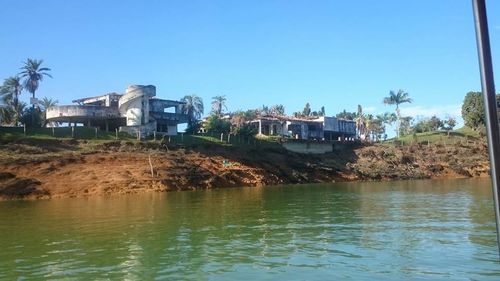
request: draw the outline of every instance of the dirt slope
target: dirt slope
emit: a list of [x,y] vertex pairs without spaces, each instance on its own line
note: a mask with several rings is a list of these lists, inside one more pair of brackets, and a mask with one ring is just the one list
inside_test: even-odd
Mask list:
[[6,199],[21,198],[49,198],[159,191],[187,190],[225,187],[258,186],[294,183],[311,183],[340,181],[471,177],[488,176],[488,166],[485,144],[450,147],[412,145],[406,146],[371,145],[367,146],[353,145],[344,151],[317,156],[292,153],[281,149],[232,147],[215,144],[206,144],[187,148],[147,143],[133,143],[113,142],[90,147],[85,142],[71,141],[53,141],[49,142],[13,143],[1,144],[0,151],[5,152],[0,160],[0,198]]

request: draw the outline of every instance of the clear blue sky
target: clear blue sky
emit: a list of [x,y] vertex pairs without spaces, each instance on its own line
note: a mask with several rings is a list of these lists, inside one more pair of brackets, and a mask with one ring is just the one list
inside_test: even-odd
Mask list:
[[[56,98],[62,104],[69,104],[72,99],[114,91],[121,92],[130,84],[154,84],[159,97],[177,100],[187,94],[197,94],[203,98],[208,113],[212,96],[227,95],[229,110],[257,108],[263,105],[283,104],[288,114],[302,109],[308,101],[315,110],[324,105],[329,116],[342,110],[355,111],[358,103],[369,112],[377,113],[394,110],[381,104],[389,90],[405,89],[413,98],[415,103],[403,106],[403,114],[426,115],[434,113],[457,115],[466,92],[480,89],[471,0],[395,0],[309,1],[305,0],[193,1],[138,1],[66,0],[54,1],[3,0],[0,12],[0,79],[16,74],[25,58],[44,59],[45,66],[52,68],[53,79],[44,79],[36,96]],[[500,86],[500,1],[488,0],[488,9],[496,80]],[[25,101],[29,95],[23,93]]]

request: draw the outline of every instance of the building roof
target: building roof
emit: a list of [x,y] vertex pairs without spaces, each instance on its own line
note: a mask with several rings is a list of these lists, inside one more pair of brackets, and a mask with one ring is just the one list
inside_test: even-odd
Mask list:
[[104,99],[107,96],[111,96],[118,97],[123,95],[118,93],[113,92],[112,93],[108,93],[103,95],[96,96],[83,98],[74,100],[71,102],[76,103],[83,103],[87,102],[92,101],[92,102]]
[[151,98],[151,100],[155,101],[168,102],[168,103],[178,105],[185,104],[187,103],[182,101],[170,100],[164,99],[153,97],[155,98]]

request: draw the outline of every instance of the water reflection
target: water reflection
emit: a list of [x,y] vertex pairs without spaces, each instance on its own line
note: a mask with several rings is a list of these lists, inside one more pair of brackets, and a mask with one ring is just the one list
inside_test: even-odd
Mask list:
[[30,202],[0,202],[0,248],[0,278],[11,279],[30,277],[50,279],[64,278],[93,279],[97,278],[126,279],[208,280],[263,279],[388,279],[498,279],[500,275],[496,249],[494,217],[488,181],[477,180],[425,181],[378,183],[352,183],[215,190],[196,192],[186,192]]

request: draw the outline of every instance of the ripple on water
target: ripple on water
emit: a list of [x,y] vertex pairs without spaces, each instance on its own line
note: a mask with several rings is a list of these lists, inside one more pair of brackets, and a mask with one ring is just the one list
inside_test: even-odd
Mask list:
[[463,279],[496,280],[500,279],[500,265],[498,261],[490,187],[478,181],[418,182],[341,184],[239,189],[138,195],[107,198],[56,200],[37,202],[0,202],[0,220],[10,223],[1,225],[0,254],[0,279],[88,279],[225,280],[245,279],[258,280],[323,280],[327,279],[364,280],[459,280]]

